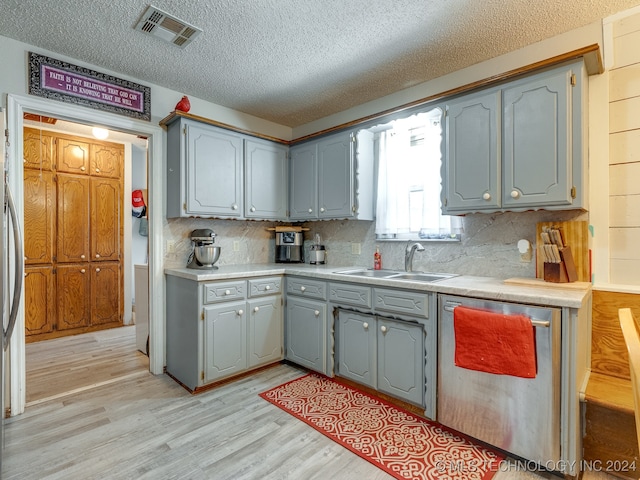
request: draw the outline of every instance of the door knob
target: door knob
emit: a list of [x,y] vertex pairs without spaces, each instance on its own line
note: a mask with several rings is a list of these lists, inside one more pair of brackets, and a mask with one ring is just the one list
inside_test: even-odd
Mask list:
[[259,307],[256,306],[254,309],[254,312],[258,312],[259,311]]
[[488,201],[489,200],[491,199],[491,194],[489,192],[485,192],[483,195],[483,199]]
[[308,213],[312,213],[313,211],[312,207],[311,209],[310,207],[308,210]]
[[369,326],[367,322],[364,322],[363,325],[363,327],[365,330],[368,329]]
[[513,190],[510,195],[511,195],[512,198],[516,199],[520,197],[520,193],[516,190]]
[[320,314],[320,311],[319,310],[315,310],[314,313],[314,314],[317,318]]
[[271,287],[268,285],[266,287],[265,285],[265,290],[270,290]]
[[100,268],[96,268],[95,272],[96,270],[96,272],[100,272]]
[[81,269],[80,272],[84,274],[85,273],[85,269]]
[[230,295],[231,293],[231,291],[227,289],[228,290],[225,290],[224,294],[226,295]]
[[385,333],[387,331],[387,327],[383,325],[384,326],[380,326],[382,327],[380,328],[383,333]]
[[301,286],[300,289],[301,292],[303,292],[307,289],[306,288],[305,286]]
[[244,311],[242,309],[238,310],[237,314],[241,316],[242,314],[243,316]]

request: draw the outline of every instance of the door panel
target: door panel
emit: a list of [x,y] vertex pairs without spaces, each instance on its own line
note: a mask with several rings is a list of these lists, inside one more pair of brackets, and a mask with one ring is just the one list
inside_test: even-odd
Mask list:
[[55,190],[52,172],[30,169],[24,169],[24,250],[25,264],[45,264],[53,262],[54,237],[55,233],[54,228],[55,210],[54,212]]
[[89,250],[89,178],[72,175],[58,174],[57,212],[58,216],[57,227],[57,256],[58,262],[82,262],[88,260]]
[[120,181],[116,179],[96,178],[91,178],[90,186],[91,190],[91,219],[90,226],[91,248],[91,261],[116,261],[120,259],[121,221],[121,202]]
[[80,141],[71,137],[66,137],[60,136],[57,140],[57,154],[56,169],[60,172],[82,174],[87,174],[89,167],[89,143]]
[[90,280],[89,263],[82,264],[60,265],[57,268],[57,281],[58,299],[57,308],[58,312],[57,327],[58,330],[65,330],[77,328],[86,327],[90,325]]
[[51,170],[53,164],[54,146],[54,136],[49,132],[25,127],[23,135],[23,156],[24,168],[32,168],[46,170]]
[[25,336],[52,332],[55,324],[55,306],[56,296],[53,269],[50,265],[43,267],[29,267],[25,268],[24,297],[25,321]]
[[123,147],[118,145],[96,144],[90,144],[90,171],[92,176],[96,176],[118,178],[122,177],[123,159]]
[[91,325],[98,325],[122,321],[121,302],[120,294],[121,290],[120,267],[119,263],[113,262],[91,262]]

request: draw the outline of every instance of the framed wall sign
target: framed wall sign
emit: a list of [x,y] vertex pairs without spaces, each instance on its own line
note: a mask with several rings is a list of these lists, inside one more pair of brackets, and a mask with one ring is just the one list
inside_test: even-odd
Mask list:
[[45,56],[29,52],[29,94],[128,116],[149,121],[151,100],[149,87]]

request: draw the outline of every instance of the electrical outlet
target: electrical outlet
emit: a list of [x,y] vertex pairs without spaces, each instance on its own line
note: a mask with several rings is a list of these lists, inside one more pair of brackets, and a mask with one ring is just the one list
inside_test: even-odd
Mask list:
[[175,242],[173,241],[167,241],[166,244],[166,249],[167,253],[174,253],[175,251]]
[[234,241],[233,244],[233,250],[234,252],[238,252],[240,249],[240,242],[238,241]]
[[351,244],[352,250],[352,254],[355,255],[360,255],[361,253],[361,244],[359,243],[352,242]]

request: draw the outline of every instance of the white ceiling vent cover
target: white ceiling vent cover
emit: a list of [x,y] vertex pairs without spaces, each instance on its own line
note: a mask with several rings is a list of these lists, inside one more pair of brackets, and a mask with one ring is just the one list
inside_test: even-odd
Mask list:
[[151,4],[144,13],[134,29],[160,38],[183,48],[202,32],[202,30],[166,13]]

